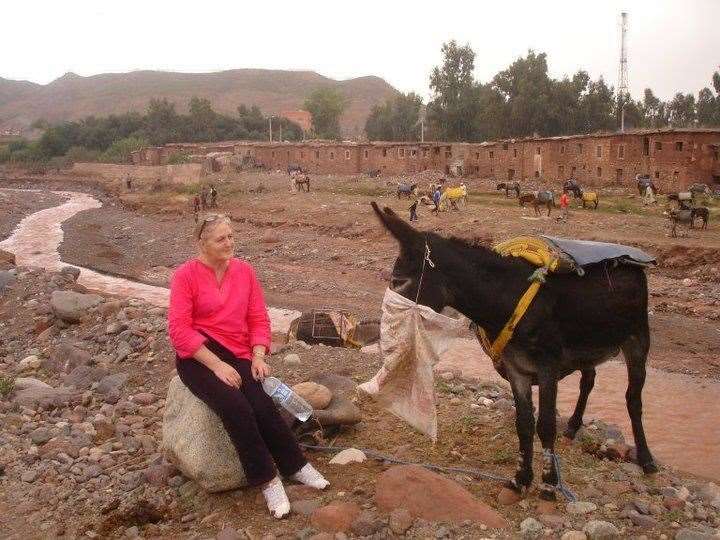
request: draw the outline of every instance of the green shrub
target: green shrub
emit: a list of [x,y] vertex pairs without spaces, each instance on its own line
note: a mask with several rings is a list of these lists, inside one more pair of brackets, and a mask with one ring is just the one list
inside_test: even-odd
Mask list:
[[168,164],[172,165],[185,164],[190,162],[189,154],[183,153],[175,153],[168,158]]
[[0,397],[4,398],[11,394],[14,388],[15,382],[14,378],[0,376]]
[[72,146],[68,151],[65,156],[70,163],[83,162],[97,162],[100,156],[100,152],[95,150],[91,150],[86,148],[82,146]]
[[128,137],[115,141],[100,157],[100,161],[110,163],[124,164],[131,163],[131,153],[140,149],[148,145],[148,141],[143,138],[137,137]]

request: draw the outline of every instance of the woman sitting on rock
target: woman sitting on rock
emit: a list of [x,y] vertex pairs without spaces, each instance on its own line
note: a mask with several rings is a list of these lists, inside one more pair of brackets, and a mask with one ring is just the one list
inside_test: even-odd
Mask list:
[[249,486],[261,486],[271,513],[279,518],[290,512],[290,505],[275,465],[281,474],[318,489],[324,489],[329,483],[304,457],[292,432],[283,420],[271,398],[264,391],[260,382],[271,372],[263,357],[270,347],[270,324],[262,290],[251,264],[233,257],[235,243],[229,218],[212,213],[197,225],[195,233],[199,251],[198,257],[186,262],[175,271],[171,282],[168,318],[170,339],[176,351],[176,366],[179,377],[192,393],[207,404],[220,418],[236,449]]

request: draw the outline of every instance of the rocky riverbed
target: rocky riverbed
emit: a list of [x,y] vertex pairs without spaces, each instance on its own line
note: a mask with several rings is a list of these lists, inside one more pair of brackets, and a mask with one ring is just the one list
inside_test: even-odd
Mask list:
[[[167,386],[173,372],[172,353],[166,339],[165,310],[138,300],[91,294],[76,283],[77,272],[69,269],[54,273],[14,266],[5,254],[0,275],[0,506],[0,529],[7,538],[151,537],[172,538],[423,538],[650,538],[707,539],[716,537],[720,526],[720,488],[715,484],[665,469],[648,478],[631,462],[633,451],[617,429],[597,421],[587,425],[574,443],[560,442],[565,483],[577,494],[578,502],[544,502],[532,491],[523,500],[494,481],[478,479],[468,472],[440,474],[380,460],[331,464],[334,452],[308,454],[332,482],[329,489],[320,493],[297,485],[289,488],[294,513],[282,522],[270,518],[258,491],[245,489],[208,495],[163,457],[161,430]],[[437,378],[440,441],[434,445],[367,399],[354,398],[362,413],[362,422],[333,434],[314,433],[313,440],[327,445],[373,449],[393,460],[485,470],[501,476],[511,476],[515,457],[514,411],[510,394],[501,386],[461,380],[447,371]],[[298,343],[279,347],[270,360],[277,375],[293,384],[332,373],[350,385],[368,379],[381,365],[377,354]]]

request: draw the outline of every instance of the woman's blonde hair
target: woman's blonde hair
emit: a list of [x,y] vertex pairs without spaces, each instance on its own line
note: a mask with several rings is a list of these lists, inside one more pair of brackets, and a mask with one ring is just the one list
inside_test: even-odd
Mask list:
[[197,240],[201,240],[205,234],[205,237],[209,231],[211,231],[220,224],[224,223],[230,225],[232,221],[225,215],[212,213],[207,215],[197,223],[194,232],[194,238]]

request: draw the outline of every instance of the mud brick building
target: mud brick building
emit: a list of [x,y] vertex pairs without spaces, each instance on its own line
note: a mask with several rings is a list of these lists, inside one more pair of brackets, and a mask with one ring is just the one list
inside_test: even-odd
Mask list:
[[[140,165],[164,165],[174,153],[192,154],[197,159],[214,159],[219,156],[226,156],[224,162],[255,163],[271,169],[285,169],[289,164],[299,165],[314,174],[356,174],[379,170],[384,174],[409,175],[426,170],[435,170],[458,176],[490,178],[500,181],[558,182],[572,177],[590,186],[633,185],[636,174],[648,174],[665,190],[680,189],[694,182],[703,182],[720,189],[720,129],[662,129],[617,133],[517,139],[478,143],[331,142],[327,141],[287,142],[260,142],[232,141],[201,144],[169,144],[163,147],[146,147],[133,155],[134,163]],[[222,167],[213,165],[210,169],[219,171]]]

